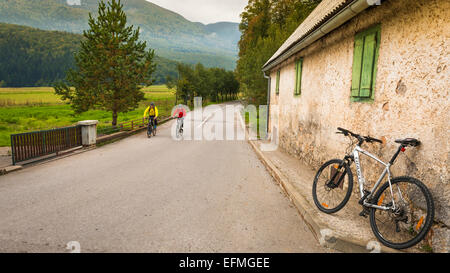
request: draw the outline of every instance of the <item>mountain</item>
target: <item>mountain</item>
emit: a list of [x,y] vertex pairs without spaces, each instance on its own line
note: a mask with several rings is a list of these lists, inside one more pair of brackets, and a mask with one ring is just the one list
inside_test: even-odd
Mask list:
[[[78,34],[56,31],[46,31],[34,28],[10,24],[0,23],[0,82],[4,82],[5,86],[14,87],[39,86],[49,86],[55,81],[65,79],[67,69],[74,67],[74,53],[78,50],[82,36]],[[162,57],[155,56],[154,60],[157,64],[156,70],[154,76],[155,84],[165,83],[167,75],[169,75],[175,78],[177,74],[177,63]]]
[[230,43],[229,47],[233,48],[234,46],[238,52],[238,43],[241,37],[241,34],[239,29],[239,25],[238,23],[226,22],[219,22],[217,23],[209,24],[205,26],[205,29],[213,35],[216,35],[219,39],[230,42]]
[[[147,40],[149,47],[154,48],[157,55],[181,62],[192,63],[200,62],[209,67],[215,66],[234,70],[237,57],[237,42],[240,35],[237,23],[222,23],[207,25],[189,21],[180,15],[144,0],[126,0],[122,2],[130,24],[141,28],[141,39]],[[79,33],[88,28],[87,24],[89,13],[96,15],[98,6],[98,0],[0,0],[0,22],[30,26],[46,30],[53,30]],[[77,2],[81,5],[73,5]]]

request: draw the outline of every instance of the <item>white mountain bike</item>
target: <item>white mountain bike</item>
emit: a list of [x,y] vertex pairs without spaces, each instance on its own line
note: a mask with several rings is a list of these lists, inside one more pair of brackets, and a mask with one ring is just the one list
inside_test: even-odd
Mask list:
[[[428,188],[420,180],[405,176],[392,178],[390,168],[395,162],[400,153],[405,151],[407,147],[418,147],[421,143],[416,139],[395,140],[400,146],[388,164],[361,148],[362,144],[375,142],[382,143],[382,141],[368,136],[362,136],[345,129],[339,128],[337,133],[350,137],[352,141],[349,148],[354,147],[352,153],[348,152],[343,160],[337,159],[326,162],[319,170],[314,180],[312,193],[314,201],[319,210],[325,213],[330,214],[340,211],[347,203],[351,195],[353,187],[353,176],[350,166],[355,162],[361,197],[358,203],[364,208],[360,215],[366,218],[369,214],[371,227],[378,240],[388,247],[396,249],[404,249],[414,246],[424,238],[430,229],[434,218],[434,204],[432,196]],[[386,167],[371,191],[365,188],[365,180],[361,169],[360,154],[367,156]],[[378,187],[387,175],[387,182],[379,188]]]

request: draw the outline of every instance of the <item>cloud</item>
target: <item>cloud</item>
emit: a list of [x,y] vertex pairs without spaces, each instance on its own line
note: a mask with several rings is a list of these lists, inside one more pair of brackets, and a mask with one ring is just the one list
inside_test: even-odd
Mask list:
[[70,5],[81,5],[81,0],[67,0],[67,4]]
[[213,32],[207,35],[206,36],[206,37],[215,39],[216,38],[218,37],[217,33]]
[[248,2],[247,0],[181,0],[146,0],[164,8],[165,8],[180,14],[188,20],[196,22],[201,22],[207,24],[223,21],[240,22],[240,16]]

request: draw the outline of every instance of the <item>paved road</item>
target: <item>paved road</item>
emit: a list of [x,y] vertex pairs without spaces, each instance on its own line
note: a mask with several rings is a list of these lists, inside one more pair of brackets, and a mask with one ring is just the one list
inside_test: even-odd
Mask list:
[[[171,122],[160,127],[157,137],[148,140],[145,134],[139,134],[121,141],[90,151],[25,169],[19,172],[0,177],[0,252],[66,252],[66,244],[71,241],[79,241],[82,252],[323,252],[328,251],[319,245],[295,209],[283,194],[245,141],[175,141],[170,137]],[[204,123],[214,122],[214,118]]]

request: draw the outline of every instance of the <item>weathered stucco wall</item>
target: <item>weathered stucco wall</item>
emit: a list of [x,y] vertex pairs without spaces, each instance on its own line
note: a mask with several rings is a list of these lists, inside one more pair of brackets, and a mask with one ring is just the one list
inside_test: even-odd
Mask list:
[[[381,6],[368,9],[338,29],[297,54],[271,71],[271,108],[279,107],[279,143],[281,148],[316,168],[328,160],[334,158],[342,158],[348,143],[345,137],[335,134],[337,127],[342,127],[357,133],[368,135],[387,140],[385,145],[367,145],[366,148],[386,161],[390,159],[398,146],[394,143],[395,139],[410,137],[419,138],[423,144],[418,148],[410,148],[400,156],[392,170],[395,175],[409,175],[421,179],[432,191],[436,205],[436,218],[450,227],[450,189],[448,169],[450,153],[449,148],[449,125],[450,111],[449,107],[450,67],[449,55],[450,35],[450,1],[442,0],[414,0],[385,1]],[[378,23],[381,23],[381,40],[374,101],[370,103],[351,102],[350,96],[354,43],[355,34]],[[294,60],[300,56],[304,58],[302,81],[302,95],[294,96],[295,73]],[[373,182],[383,169],[379,167],[373,169],[374,164],[363,161],[364,173]],[[275,95],[276,73],[281,68],[279,95]]]

